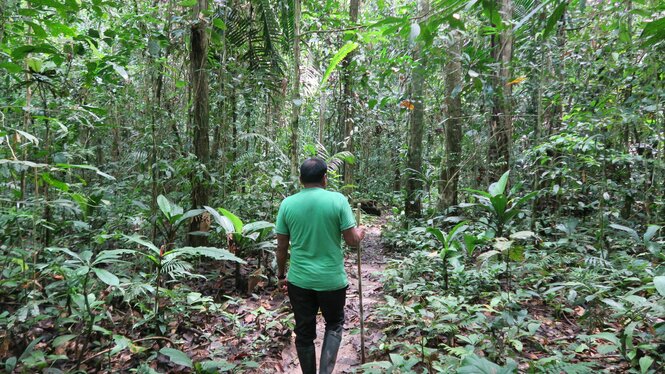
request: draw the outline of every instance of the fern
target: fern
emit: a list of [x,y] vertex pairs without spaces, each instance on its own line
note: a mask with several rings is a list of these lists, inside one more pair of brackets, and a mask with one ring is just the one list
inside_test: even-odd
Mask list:
[[338,52],[334,55],[329,64],[324,74],[320,85],[324,86],[332,72],[343,59],[350,53],[358,47],[358,44],[354,42],[348,42],[343,46],[342,46]]

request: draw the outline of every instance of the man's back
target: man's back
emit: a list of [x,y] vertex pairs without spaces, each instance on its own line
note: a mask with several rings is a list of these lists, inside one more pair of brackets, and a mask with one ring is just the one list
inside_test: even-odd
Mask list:
[[336,290],[346,286],[347,282],[341,246],[341,232],[355,226],[355,220],[347,199],[341,194],[314,187],[303,189],[298,193],[287,198],[281,204],[277,219],[276,230],[278,234],[288,235],[291,242],[291,263],[288,278],[290,283],[300,287],[319,291]]

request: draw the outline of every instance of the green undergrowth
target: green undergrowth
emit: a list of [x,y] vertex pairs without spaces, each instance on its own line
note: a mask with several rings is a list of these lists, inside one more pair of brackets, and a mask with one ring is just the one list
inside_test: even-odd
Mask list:
[[[542,373],[583,373],[612,372],[659,373],[665,364],[665,292],[660,242],[640,235],[623,235],[625,227],[614,230],[609,238],[610,247],[602,252],[589,245],[594,239],[581,229],[572,232],[563,225],[557,230],[542,230],[547,234],[541,235],[528,231],[514,232],[506,238],[498,237],[484,225],[462,222],[461,233],[450,235],[461,228],[443,220],[424,222],[407,230],[398,219],[388,226],[383,239],[401,258],[390,262],[382,274],[386,301],[379,312],[385,336],[372,353],[380,361],[363,366],[366,372],[406,372],[511,373],[515,372]],[[442,227],[447,227],[448,237]]]

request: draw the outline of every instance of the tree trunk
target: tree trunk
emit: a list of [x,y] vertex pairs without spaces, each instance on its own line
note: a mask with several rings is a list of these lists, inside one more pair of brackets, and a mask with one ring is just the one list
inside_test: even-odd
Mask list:
[[[209,147],[209,91],[206,67],[208,42],[207,25],[203,17],[199,17],[199,14],[205,12],[208,6],[207,0],[198,0],[198,4],[194,7],[195,21],[191,28],[191,49],[190,53],[191,71],[191,85],[194,97],[193,104],[193,142],[194,153],[204,172],[210,160]],[[199,172],[194,172],[192,176],[192,187],[191,196],[193,208],[200,208],[204,205],[208,205],[209,193],[206,176]],[[193,246],[200,246],[207,244],[207,237],[190,235],[188,242]],[[190,232],[199,231],[199,220],[193,219],[190,226]]]
[[[422,182],[420,177],[422,166],[422,146],[424,127],[423,121],[424,115],[424,96],[423,92],[425,75],[424,71],[427,65],[427,60],[421,43],[416,40],[412,58],[415,62],[415,66],[412,72],[411,89],[411,93],[414,107],[410,119],[407,160],[407,173],[405,211],[406,216],[411,218],[420,217],[421,213],[421,200],[420,193],[422,189]],[[420,13],[424,19],[429,11],[429,0],[420,0]]]
[[294,76],[292,98],[293,110],[292,108],[291,129],[291,141],[290,148],[291,170],[291,176],[294,177],[298,175],[298,135],[300,108],[302,104],[302,100],[300,96],[300,27],[301,5],[301,0],[294,0],[294,39],[293,44],[294,56]]
[[496,181],[509,168],[510,158],[510,143],[512,135],[512,118],[510,101],[512,92],[512,88],[510,84],[511,70],[510,66],[513,53],[513,43],[512,26],[508,23],[512,19],[513,11],[512,0],[496,0],[496,8],[499,12],[503,24],[494,26],[501,30],[496,34],[492,35],[492,55],[497,67],[493,79],[494,94],[492,112],[490,118],[490,137],[488,155],[488,162],[491,166],[490,171],[490,181]]
[[462,130],[461,116],[462,112],[461,106],[462,104],[460,95],[462,82],[461,59],[461,46],[462,42],[460,33],[453,31],[450,36],[451,40],[448,46],[449,55],[444,68],[445,72],[445,81],[444,81],[446,113],[445,136],[445,157],[442,161],[439,185],[440,196],[438,208],[441,210],[457,204],[457,194],[460,169]]
[[[353,61],[353,51],[346,56],[342,62],[342,77],[343,91],[342,102],[344,108],[342,112],[342,123],[344,130],[344,140],[346,145],[345,150],[349,152],[354,152],[353,133],[355,123],[353,109],[353,95],[352,88],[353,84],[350,64]],[[357,23],[359,10],[359,0],[350,0],[349,12],[350,20],[353,26]],[[352,165],[345,163],[344,168],[343,181],[345,185],[352,184]]]

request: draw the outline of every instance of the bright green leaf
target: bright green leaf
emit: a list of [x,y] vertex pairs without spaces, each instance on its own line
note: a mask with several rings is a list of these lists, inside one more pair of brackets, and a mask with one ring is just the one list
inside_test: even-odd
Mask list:
[[194,364],[187,354],[177,349],[165,347],[159,350],[159,352],[164,355],[168,357],[173,363],[187,367],[192,368]]

